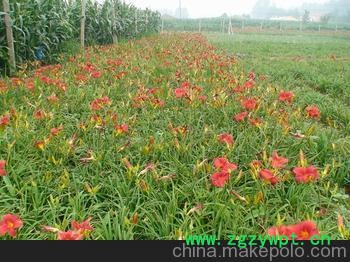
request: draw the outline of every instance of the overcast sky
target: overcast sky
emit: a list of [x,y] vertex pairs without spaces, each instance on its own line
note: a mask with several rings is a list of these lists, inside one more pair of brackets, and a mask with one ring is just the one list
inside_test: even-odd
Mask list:
[[[249,14],[254,6],[257,0],[181,0],[183,8],[187,8],[189,13],[190,17],[194,18],[203,17],[216,17],[221,15],[225,12],[230,15],[239,14]],[[166,10],[174,11],[179,5],[179,0],[124,0],[128,3],[132,3],[136,6],[143,8],[147,7],[154,10]],[[304,3],[323,3],[329,0],[272,0],[278,8],[279,7],[286,8],[297,7]]]

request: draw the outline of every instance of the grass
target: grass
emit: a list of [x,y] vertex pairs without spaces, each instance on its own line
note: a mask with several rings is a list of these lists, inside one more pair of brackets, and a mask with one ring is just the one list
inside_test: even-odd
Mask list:
[[[166,34],[112,46],[91,48],[85,55],[62,61],[62,65],[39,68],[35,73],[25,72],[17,80],[5,79],[0,92],[0,116],[10,115],[10,123],[3,126],[0,135],[0,159],[6,160],[6,175],[0,179],[0,214],[13,213],[20,216],[24,224],[17,234],[17,239],[55,239],[56,235],[42,231],[42,226],[53,226],[63,231],[68,230],[71,221],[92,218],[93,231],[89,239],[180,239],[190,234],[216,234],[218,238],[226,238],[230,234],[266,234],[268,228],[277,224],[292,224],[309,219],[315,221],[319,230],[335,239],[347,238],[347,234],[337,228],[337,216],[342,215],[349,229],[349,201],[344,189],[350,171],[349,152],[349,112],[344,96],[333,92],[321,93],[305,80],[293,78],[291,62],[277,59],[272,62],[267,50],[276,50],[276,56],[300,54],[303,46],[311,48],[312,44],[299,42],[297,51],[287,47],[286,42],[293,37],[236,35],[230,39],[223,35],[208,35],[208,39],[217,46],[217,51],[202,36],[187,34]],[[269,158],[274,150],[289,159],[287,168],[274,171],[281,182],[273,186],[258,178],[257,170],[250,163],[258,159],[265,168],[271,168]],[[213,187],[210,178],[214,172],[213,159],[223,156],[237,164],[239,169],[233,172],[224,188]],[[334,75],[334,63],[348,70],[349,66],[339,60],[330,60],[326,71],[308,71],[311,65],[306,61],[294,65],[294,69],[318,79],[328,74],[349,84],[349,80]],[[307,184],[297,184],[291,171],[294,166],[313,165],[317,167],[321,179]],[[248,122],[234,122],[231,117],[242,111],[241,101],[249,97],[255,97],[260,106],[249,114],[251,119],[261,119],[261,124],[254,125]],[[237,85],[245,83],[251,70],[256,72],[256,84],[242,93],[231,92]],[[191,95],[186,98],[176,98],[173,91],[185,82],[191,83]],[[277,102],[280,90],[291,90],[296,94],[293,104]],[[305,107],[312,103],[321,108],[321,119],[310,119],[305,113]],[[231,133],[235,140],[232,148],[218,141],[218,134]],[[335,47],[337,57],[343,57],[347,54],[341,47],[349,44],[340,38]],[[110,99],[99,108],[92,108],[93,102],[106,96]],[[330,44],[328,38],[316,37],[326,47]],[[50,129],[61,126],[62,130],[54,136]],[[304,139],[297,139],[291,134],[298,132],[304,135]],[[240,61],[231,57],[238,53],[243,54]],[[128,130],[121,131],[121,124],[128,124]],[[42,119],[36,118],[38,110],[44,115]],[[320,49],[317,54],[330,55]],[[258,78],[266,74],[267,80]],[[264,46],[260,37],[268,43]]]

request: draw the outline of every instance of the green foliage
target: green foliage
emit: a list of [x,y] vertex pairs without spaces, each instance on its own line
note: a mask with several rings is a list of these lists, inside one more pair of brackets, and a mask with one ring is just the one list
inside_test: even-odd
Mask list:
[[[15,44],[15,51],[17,64],[21,64],[28,60],[30,61],[35,59],[35,54],[38,49],[42,49],[45,56],[44,61],[49,62],[57,61],[59,54],[64,52],[65,42],[79,39],[80,31],[81,7],[81,0],[67,1],[45,0],[38,0],[30,1],[20,0],[18,1],[11,1],[10,6]],[[122,3],[118,0],[106,0],[103,4],[99,4],[92,0],[88,0],[86,6],[86,44],[112,44],[113,34],[118,37],[127,39],[140,36],[145,34],[159,32],[160,17],[159,13],[148,10],[141,10],[131,5]],[[8,59],[4,24],[0,22],[0,73],[5,73]],[[135,31],[136,25],[135,14],[138,13],[137,22],[137,32]],[[113,8],[115,12],[115,20],[113,14]]]

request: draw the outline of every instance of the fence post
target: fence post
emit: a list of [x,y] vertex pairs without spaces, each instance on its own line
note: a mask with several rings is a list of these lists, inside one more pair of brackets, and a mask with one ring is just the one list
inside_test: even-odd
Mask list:
[[337,33],[338,29],[338,25],[336,24],[335,30]]
[[86,16],[85,18],[86,12],[86,0],[82,0],[81,13],[81,31],[80,35],[81,39],[81,47],[84,53],[85,53],[85,26]]
[[263,29],[263,22],[261,22],[260,27],[260,33]]
[[10,64],[10,74],[12,74],[15,72],[16,68],[16,64],[14,48],[14,44],[12,27],[12,23],[10,15],[10,11],[9,0],[3,0],[3,7],[5,15],[4,18],[5,25],[6,31],[6,35],[8,47],[9,60]]
[[137,37],[138,31],[138,11],[136,8],[135,13],[135,33]]
[[225,17],[223,17],[222,24],[222,33],[225,33]]
[[161,30],[161,33],[164,33],[164,16],[162,16]]
[[242,20],[241,32],[242,31],[243,33],[245,25],[244,24],[244,20]]
[[229,20],[228,33],[230,36],[232,33],[232,21],[230,16]]
[[321,31],[321,26],[320,24],[318,30],[320,34]]
[[113,40],[113,44],[117,44],[118,42],[118,38],[116,32],[117,31],[116,24],[116,15],[115,8],[115,4],[113,1],[112,11],[113,27],[113,34],[112,36]]
[[201,23],[201,18],[199,21],[199,33],[201,33],[202,24]]

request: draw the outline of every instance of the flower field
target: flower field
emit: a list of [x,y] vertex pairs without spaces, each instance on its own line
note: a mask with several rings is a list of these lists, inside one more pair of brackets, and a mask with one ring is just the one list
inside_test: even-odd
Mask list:
[[289,234],[293,232],[301,239],[308,239],[315,234],[329,235],[333,239],[346,239],[350,237],[349,220],[348,180],[350,165],[348,158],[350,147],[348,129],[339,125],[316,103],[308,103],[300,92],[271,82],[268,76],[245,70],[239,60],[210,44],[203,35],[196,34],[163,34],[159,36],[151,36],[117,45],[88,47],[84,55],[71,57],[60,64],[39,67],[33,72],[21,72],[19,77],[1,80],[0,88],[0,239],[182,239],[191,234],[215,234],[219,239],[231,234]]

